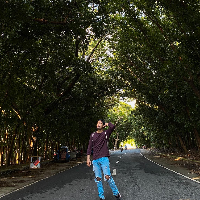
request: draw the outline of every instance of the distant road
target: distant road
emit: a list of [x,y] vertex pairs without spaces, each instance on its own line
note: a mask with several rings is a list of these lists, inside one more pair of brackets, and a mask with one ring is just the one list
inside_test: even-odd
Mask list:
[[[121,152],[119,151],[112,152],[110,159],[111,163],[111,172],[116,168],[116,173],[113,177],[121,193],[123,198],[122,200],[200,200],[200,184],[192,181],[165,169],[149,161],[142,156],[139,149],[134,149]],[[98,200],[97,189],[92,168],[87,167],[86,164],[82,164],[71,169],[53,176],[47,179],[41,181],[4,197],[0,198],[2,200]],[[107,200],[115,200],[108,185],[104,181],[105,195]]]

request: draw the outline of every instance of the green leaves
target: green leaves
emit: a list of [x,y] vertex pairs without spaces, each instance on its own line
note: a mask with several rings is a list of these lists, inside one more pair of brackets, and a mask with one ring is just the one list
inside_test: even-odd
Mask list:
[[99,116],[104,116],[106,108],[105,104],[105,97],[110,96],[117,90],[112,86],[107,87],[111,81],[110,77],[106,75],[102,75],[95,65],[91,64],[90,56],[92,57],[102,40],[90,48],[91,40],[95,41],[100,38],[104,38],[105,34],[109,32],[108,25],[109,16],[106,4],[101,4],[83,0],[75,1],[41,1],[36,0],[32,1],[6,1],[2,3],[1,10],[1,14],[0,63],[1,70],[0,75],[0,91],[1,125],[5,127],[1,133],[1,137],[4,137],[6,131],[10,131],[19,125],[18,136],[23,134],[29,137],[23,137],[23,144],[28,143],[34,135],[39,138],[39,145],[44,146],[42,143],[52,137],[52,142],[58,142],[63,144],[72,145],[71,141],[75,141],[79,145],[84,145],[89,135],[93,130]]
[[[77,143],[85,143],[93,129],[87,127],[94,127],[99,116],[106,117],[106,110],[117,103],[117,98],[126,97],[137,99],[137,109],[131,114],[126,106],[122,104],[108,113],[109,119],[114,122],[120,121],[118,128],[120,140],[124,140],[131,132],[141,143],[145,142],[157,145],[177,145],[177,141],[183,138],[198,142],[196,131],[199,132],[199,104],[200,99],[199,82],[199,25],[200,21],[199,10],[199,3],[193,0],[186,2],[173,0],[169,1],[115,1],[111,0],[101,1],[86,1],[82,0],[74,1],[50,1],[42,0],[26,1],[2,1],[0,16],[1,33],[0,44],[0,92],[1,124],[4,128],[3,137],[6,129],[15,129],[16,124],[20,124],[21,130],[27,130],[29,136],[36,134],[42,139],[52,136],[57,140],[61,134],[64,141],[68,143],[77,137]],[[183,140],[185,143],[189,149],[192,142]],[[32,127],[38,127],[36,132],[31,131]]]
[[111,108],[107,111],[107,121],[109,121],[115,124],[116,125],[115,132],[111,135],[110,139],[112,142],[110,143],[110,147],[113,148],[116,144],[115,145],[115,140],[117,139],[119,140],[118,144],[119,146],[119,143],[126,140],[129,136],[133,134],[134,127],[134,123],[133,119],[134,117],[132,114],[133,108],[129,105],[123,102],[118,102]]
[[[117,83],[125,90],[126,95],[137,99],[138,110],[135,114],[138,125],[138,131],[145,129],[145,134],[149,135],[153,140],[153,144],[157,143],[162,146],[170,144],[176,146],[171,137],[177,138],[180,134],[182,138],[190,132],[194,134],[194,130],[198,123],[194,122],[191,116],[198,116],[200,96],[199,95],[199,69],[197,61],[199,58],[199,50],[197,46],[199,42],[199,34],[198,27],[200,16],[198,11],[200,5],[195,1],[184,2],[178,1],[147,1],[134,1],[131,5],[124,7],[123,13],[115,18],[115,22],[118,26],[109,47],[113,50],[115,56],[111,62],[116,68]],[[198,147],[198,138],[196,141]],[[186,147],[191,149],[191,146]]]

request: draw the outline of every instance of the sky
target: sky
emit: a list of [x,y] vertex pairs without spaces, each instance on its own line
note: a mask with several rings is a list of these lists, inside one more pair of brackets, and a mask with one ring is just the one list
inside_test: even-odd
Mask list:
[[126,105],[127,104],[131,106],[133,107],[131,108],[135,108],[135,106],[136,100],[134,100],[129,102],[125,101]]

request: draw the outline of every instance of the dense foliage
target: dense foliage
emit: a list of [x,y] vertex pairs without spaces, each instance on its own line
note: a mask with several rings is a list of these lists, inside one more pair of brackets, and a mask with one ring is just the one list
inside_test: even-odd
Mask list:
[[107,120],[110,121],[116,125],[115,131],[114,131],[110,137],[109,143],[109,147],[113,149],[115,146],[115,148],[119,148],[119,144],[127,139],[135,133],[135,129],[134,118],[132,114],[133,108],[129,105],[126,103],[122,101],[121,101],[117,103],[116,103],[114,107],[113,107],[107,111]]
[[140,124],[140,128],[136,134],[138,139],[146,140],[148,144],[154,143],[154,146],[160,147],[181,149],[187,152],[190,149],[199,149],[200,145],[200,136],[199,138],[200,126],[199,112],[200,110],[200,68],[199,64],[200,54],[199,48],[200,44],[199,38],[200,34],[200,12],[199,14],[200,6],[199,1],[192,0],[190,1],[181,1],[174,0],[166,1],[162,0],[156,1],[151,0],[147,1],[132,1],[132,3],[124,1],[121,3],[123,10],[119,10],[119,14],[115,17],[118,28],[111,44],[114,54],[113,64],[116,68],[117,76],[125,83],[124,88],[129,96],[137,99],[137,108],[135,112],[135,120]]
[[[180,149],[186,152],[190,149],[200,149],[200,122],[199,118],[200,104],[200,69],[199,64],[200,6],[199,1],[195,0],[182,1],[172,0],[167,1],[141,0],[128,1],[122,0],[87,1],[83,0],[7,0],[1,0],[0,15],[0,106],[1,164],[25,162],[32,154],[42,154],[46,158],[51,158],[56,149],[61,145],[67,145],[73,147],[87,148],[88,135],[95,129],[96,120],[103,117],[118,124],[112,139],[114,143],[117,136],[122,140],[129,136],[133,136],[138,144],[144,144],[150,146]],[[125,105],[120,105],[121,114],[116,112],[116,107],[108,111],[118,102],[119,97],[137,98],[137,105],[135,110],[127,109]]]
[[116,90],[112,85],[107,84],[109,80],[103,77],[99,72],[98,65],[91,64],[91,59],[94,54],[96,49],[109,30],[109,26],[106,26],[107,17],[107,13],[103,12],[105,4],[98,5],[93,1],[70,1],[66,0],[58,1],[50,1],[42,0],[26,1],[22,0],[16,1],[1,1],[0,20],[1,31],[0,46],[0,64],[1,68],[0,79],[0,109],[1,117],[0,122],[1,126],[0,130],[1,138],[1,165],[6,160],[8,165],[11,163],[26,161],[31,154],[40,155],[44,153],[46,158],[51,157],[55,150],[62,145],[68,145],[70,148],[75,147],[86,148],[88,136],[94,127],[97,119],[105,115],[106,108],[104,105],[105,98]]

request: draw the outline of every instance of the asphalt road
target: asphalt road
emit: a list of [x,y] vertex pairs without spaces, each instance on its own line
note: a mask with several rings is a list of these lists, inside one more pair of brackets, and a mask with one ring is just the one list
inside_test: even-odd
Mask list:
[[[115,168],[117,173],[113,177],[123,198],[121,200],[200,200],[200,184],[161,167],[149,161],[142,156],[139,149],[135,149],[121,152],[119,150],[112,153],[110,158],[111,166],[111,173]],[[92,167],[87,167],[86,164],[82,164],[71,169],[53,176],[17,191],[14,192],[4,197],[0,198],[2,200],[98,200],[97,188],[94,178]],[[108,185],[104,181],[105,195],[107,200],[115,200]]]

